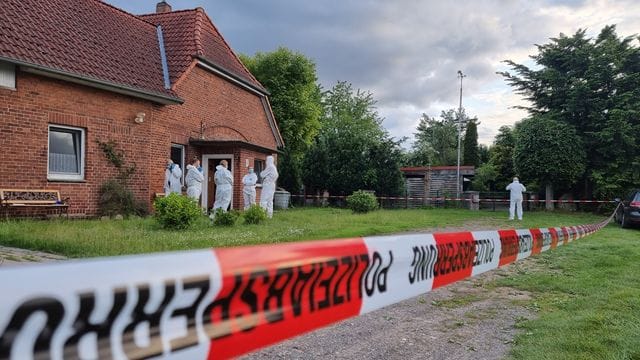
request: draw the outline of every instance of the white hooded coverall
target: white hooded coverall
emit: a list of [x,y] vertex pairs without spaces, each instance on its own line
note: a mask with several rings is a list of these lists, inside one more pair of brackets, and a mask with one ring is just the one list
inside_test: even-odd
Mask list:
[[187,187],[187,196],[197,201],[199,200],[202,190],[202,184],[204,177],[202,173],[193,165],[189,164],[187,167],[187,174],[185,178],[185,182]]
[[268,218],[272,218],[273,214],[273,199],[276,188],[276,182],[278,178],[278,173],[277,169],[275,165],[273,156],[267,156],[266,161],[266,168],[260,174],[263,180],[262,185],[262,189],[260,202],[260,206],[267,211]]
[[518,180],[515,180],[505,188],[510,192],[510,200],[509,219],[513,220],[517,212],[518,219],[522,220],[523,213],[522,206],[523,197],[522,193],[526,190],[525,186],[521,184]]
[[215,200],[213,210],[214,211],[219,208],[226,212],[229,207],[231,200],[232,193],[233,177],[230,171],[222,165],[216,166],[216,171],[214,175],[214,181],[216,185],[216,189]]
[[181,180],[182,172],[178,164],[171,164],[166,168],[165,172],[165,176],[164,191],[166,195],[173,193],[181,194],[182,190],[182,184]]
[[258,178],[256,174],[251,170],[251,172],[245,175],[242,180],[243,186],[244,210],[246,210],[252,205],[256,203],[256,185]]

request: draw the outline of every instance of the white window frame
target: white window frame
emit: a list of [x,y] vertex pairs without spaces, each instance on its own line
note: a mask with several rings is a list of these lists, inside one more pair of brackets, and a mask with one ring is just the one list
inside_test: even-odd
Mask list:
[[[54,181],[85,181],[85,167],[86,147],[85,143],[86,131],[84,128],[73,127],[53,124],[48,124],[47,143],[47,179]],[[49,168],[50,148],[49,150],[50,142],[50,136],[52,129],[58,129],[76,131],[80,133],[80,174],[60,173],[50,172]]]
[[16,90],[16,68],[14,64],[0,61],[0,88],[10,89],[12,90]]

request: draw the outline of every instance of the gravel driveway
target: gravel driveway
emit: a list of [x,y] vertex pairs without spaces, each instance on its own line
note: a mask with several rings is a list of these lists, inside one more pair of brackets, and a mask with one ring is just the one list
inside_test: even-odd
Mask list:
[[508,288],[496,287],[490,283],[495,279],[531,267],[533,259],[527,259],[515,264],[488,272],[474,278],[452,284],[425,294],[299,337],[245,356],[243,359],[459,359],[501,359],[508,355],[514,336],[520,330],[515,326],[518,321],[534,317],[535,313],[527,309],[526,305],[530,297],[528,293]]

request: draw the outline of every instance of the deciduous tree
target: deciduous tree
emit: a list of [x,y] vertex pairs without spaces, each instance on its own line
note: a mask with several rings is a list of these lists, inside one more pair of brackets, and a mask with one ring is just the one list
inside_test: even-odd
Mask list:
[[270,93],[269,99],[276,119],[285,144],[284,152],[279,158],[278,165],[280,172],[279,184],[290,191],[298,192],[302,184],[302,159],[320,129],[321,101],[321,92],[317,82],[317,77],[315,65],[312,60],[297,52],[282,47],[272,52],[264,53],[258,52],[253,57],[241,56],[243,62],[251,72],[263,85]]

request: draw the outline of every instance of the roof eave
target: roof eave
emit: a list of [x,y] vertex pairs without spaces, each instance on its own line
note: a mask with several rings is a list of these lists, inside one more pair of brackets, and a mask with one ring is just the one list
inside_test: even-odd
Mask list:
[[199,55],[195,57],[198,61],[211,68],[220,74],[238,84],[252,91],[261,94],[259,95],[269,96],[270,94],[266,89],[258,87],[239,76],[227,70],[221,66],[210,60],[205,57]]
[[177,97],[150,92],[120,84],[85,76],[36,64],[14,59],[0,56],[0,61],[4,61],[15,64],[20,66],[23,71],[43,76],[66,81],[112,92],[130,96],[147,100],[160,104],[167,105],[181,104],[185,101]]
[[278,149],[274,149],[251,143],[246,141],[238,140],[210,140],[194,138],[189,138],[189,145],[200,146],[235,146],[244,147],[256,150],[267,153],[282,153],[282,151]]

